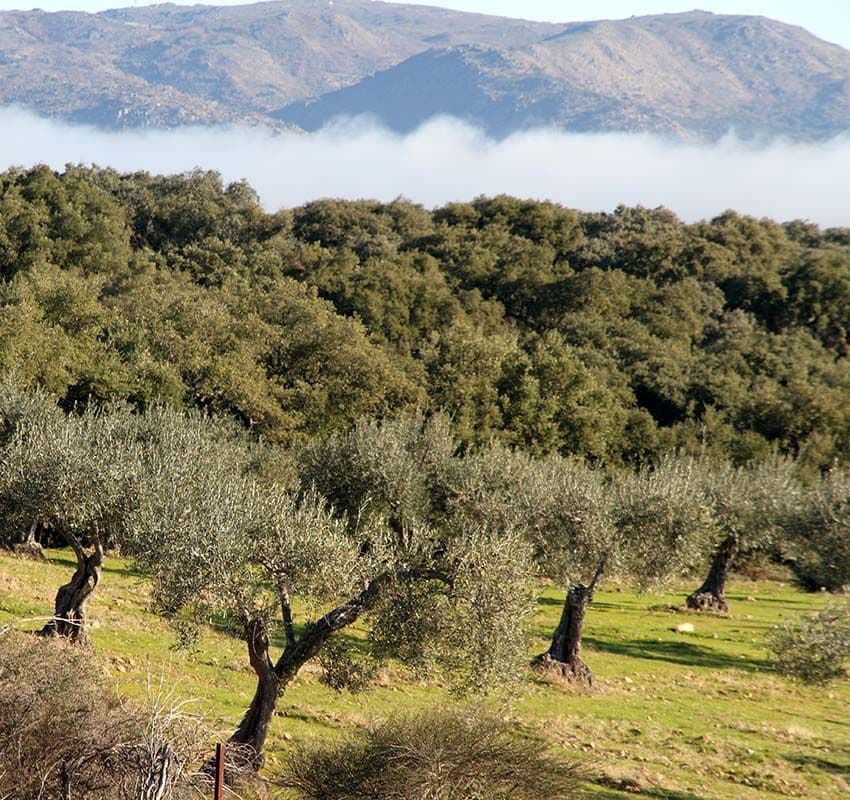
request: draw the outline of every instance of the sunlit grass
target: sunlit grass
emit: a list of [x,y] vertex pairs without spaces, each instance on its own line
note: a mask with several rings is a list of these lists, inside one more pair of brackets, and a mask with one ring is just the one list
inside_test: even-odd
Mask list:
[[[587,619],[585,658],[598,679],[594,690],[580,691],[531,676],[513,702],[515,713],[569,754],[586,758],[595,777],[588,790],[594,798],[638,797],[677,800],[749,800],[784,797],[833,799],[850,795],[850,681],[825,689],[802,688],[770,672],[763,641],[769,628],[786,617],[822,607],[823,596],[802,593],[791,585],[772,582],[737,582],[729,595],[732,616],[725,618],[665,610],[681,603],[688,587],[682,585],[661,594],[637,596],[626,589],[599,592]],[[178,695],[197,698],[198,706],[224,734],[238,721],[255,685],[240,641],[209,629],[189,652],[174,649],[175,635],[169,625],[148,610],[148,585],[123,562],[112,558],[91,607],[93,643],[121,692],[141,695],[150,676],[176,684]],[[379,685],[362,695],[338,694],[318,681],[318,668],[310,665],[281,699],[272,730],[268,769],[273,772],[292,742],[306,736],[335,736],[373,717],[452,701],[447,689],[406,678],[400,669],[384,673]],[[72,567],[65,552],[51,550],[49,563],[0,556],[0,625],[9,622],[34,630],[50,612],[56,587],[66,580]],[[530,655],[543,649],[559,615],[562,597],[554,588],[542,591],[531,630]],[[694,634],[678,634],[672,630],[682,620],[694,623]]]

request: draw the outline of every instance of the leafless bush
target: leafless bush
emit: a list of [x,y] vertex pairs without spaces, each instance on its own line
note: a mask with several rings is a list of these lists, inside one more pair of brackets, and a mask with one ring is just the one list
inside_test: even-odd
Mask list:
[[579,796],[579,771],[576,765],[553,757],[541,739],[519,733],[513,724],[489,713],[439,710],[412,716],[401,716],[359,731],[342,743],[300,746],[293,754],[280,783],[305,800],[566,800]]
[[92,654],[58,641],[43,640],[8,630],[0,633],[0,800],[185,800],[199,796],[192,768],[198,761],[204,738],[199,735],[198,721],[160,685],[152,694],[148,709],[121,701],[107,683]]

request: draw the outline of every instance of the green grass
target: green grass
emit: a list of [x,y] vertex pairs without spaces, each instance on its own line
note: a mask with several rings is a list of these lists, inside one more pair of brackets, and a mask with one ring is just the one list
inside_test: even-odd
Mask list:
[[[822,607],[823,599],[778,582],[736,582],[729,595],[732,614],[727,618],[664,610],[681,602],[687,586],[676,586],[668,593],[639,597],[625,590],[599,592],[587,619],[585,657],[598,679],[595,689],[584,692],[530,675],[523,691],[514,701],[515,712],[568,754],[586,759],[593,778],[588,788],[593,798],[643,798],[657,800],[753,800],[765,798],[834,798],[850,796],[850,682],[845,681],[823,690],[799,686],[770,673],[763,647],[765,632],[782,619]],[[92,639],[109,672],[124,693],[141,694],[149,677],[165,676],[181,696],[197,698],[198,706],[224,734],[237,722],[255,686],[240,641],[208,630],[190,653],[174,650],[175,635],[165,622],[147,610],[148,586],[120,561],[112,559],[91,605]],[[384,673],[378,686],[361,695],[337,694],[319,682],[316,668],[310,665],[281,699],[272,731],[268,769],[274,772],[291,743],[304,737],[334,736],[370,718],[451,701],[444,687],[405,679],[401,671]],[[12,621],[24,629],[39,627],[36,619],[50,614],[55,589],[71,574],[67,553],[53,550],[44,564],[0,554],[0,625]],[[561,594],[548,588],[540,596],[529,654],[543,649],[560,613]],[[671,629],[684,620],[695,624],[694,634],[677,634]]]

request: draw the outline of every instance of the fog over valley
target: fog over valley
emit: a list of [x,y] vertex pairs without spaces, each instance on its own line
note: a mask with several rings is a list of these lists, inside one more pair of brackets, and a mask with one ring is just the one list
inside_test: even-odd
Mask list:
[[218,170],[226,181],[248,179],[268,209],[292,206],[322,197],[391,199],[400,195],[428,206],[500,193],[551,200],[585,210],[606,210],[621,204],[669,207],[687,221],[711,217],[728,208],[781,220],[805,218],[826,226],[850,225],[850,137],[845,135],[820,143],[761,142],[744,144],[731,133],[716,145],[686,144],[647,134],[577,134],[547,129],[531,130],[497,141],[452,118],[435,118],[408,135],[396,135],[364,118],[337,122],[314,134],[272,133],[260,128],[217,126],[115,133],[48,120],[16,108],[0,109],[0,167],[46,163],[59,170],[67,163],[91,163],[123,171],[182,172],[198,168]]

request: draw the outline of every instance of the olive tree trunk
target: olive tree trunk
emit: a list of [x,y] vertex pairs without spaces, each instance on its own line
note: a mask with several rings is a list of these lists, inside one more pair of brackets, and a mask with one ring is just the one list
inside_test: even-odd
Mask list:
[[40,525],[38,521],[34,521],[20,542],[12,545],[12,550],[18,555],[39,560],[44,560],[44,554],[42,546],[38,540],[37,535]]
[[534,660],[534,666],[548,670],[554,670],[567,679],[583,685],[591,685],[593,681],[592,672],[581,657],[581,644],[583,629],[587,608],[592,599],[593,591],[591,587],[580,584],[575,584],[569,588],[565,600],[560,621],[554,633],[549,649]]
[[725,590],[728,574],[732,563],[738,549],[737,540],[733,537],[728,537],[720,546],[715,554],[708,574],[702,586],[686,598],[687,607],[693,610],[704,611],[714,611],[728,614],[728,605],[725,595]]
[[241,769],[257,770],[262,766],[264,746],[279,694],[282,688],[269,654],[269,642],[265,625],[260,621],[254,620],[246,623],[245,630],[249,661],[257,676],[257,686],[251,702],[235,732],[230,736],[229,743],[234,746],[230,748],[235,766]]
[[[262,621],[254,620],[247,623],[245,629],[250,663],[257,676],[257,686],[251,702],[237,729],[230,737],[228,750],[232,753],[231,766],[239,770],[257,771],[262,767],[264,760],[264,746],[279,697],[305,664],[315,656],[333,633],[350,625],[373,606],[383,586],[389,582],[389,576],[380,576],[371,582],[360,594],[329,612],[315,622],[308,624],[298,639],[291,638],[291,628],[288,634],[288,643],[277,662],[273,663],[269,654],[269,643],[265,625]],[[225,777],[232,784],[235,774],[230,770]],[[208,761],[205,770],[211,770],[213,761]]]
[[101,580],[103,566],[104,552],[103,544],[99,539],[95,540],[93,552],[87,554],[78,537],[66,532],[66,537],[75,552],[77,563],[76,569],[69,582],[58,589],[56,597],[53,617],[41,630],[41,635],[62,637],[72,642],[83,644],[88,643],[86,606],[91,595]]

